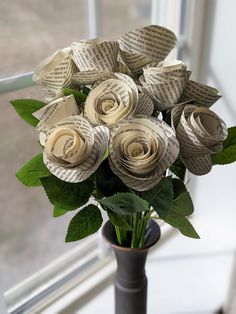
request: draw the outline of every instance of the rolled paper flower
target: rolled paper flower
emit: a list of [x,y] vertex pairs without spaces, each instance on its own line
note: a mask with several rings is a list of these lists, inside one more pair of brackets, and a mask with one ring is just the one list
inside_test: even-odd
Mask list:
[[70,86],[73,74],[77,71],[76,65],[74,63],[71,56],[71,48],[66,48],[61,50],[57,50],[54,54],[47,58],[39,64],[35,71],[33,76],[33,80],[42,86],[43,90],[43,95],[47,101],[51,101],[56,98],[63,96],[63,88],[69,86]]
[[109,129],[103,126],[100,126],[93,128],[87,120],[80,116],[71,116],[60,121],[51,128],[47,133],[46,138],[46,142],[43,157],[44,163],[51,173],[63,181],[74,183],[83,181],[93,174],[103,160],[104,153],[108,145],[109,137]]
[[49,129],[55,124],[61,120],[65,118],[73,115],[77,115],[81,114],[81,110],[79,108],[73,95],[68,95],[70,96],[65,96],[57,99],[51,102],[37,111],[33,113],[33,116],[37,118],[39,121],[37,128],[40,132],[39,140],[40,140],[41,145],[45,146],[45,139],[47,130]]
[[219,152],[223,149],[223,142],[227,136],[227,127],[222,119],[212,111],[207,108],[194,105],[181,105],[172,109],[171,113],[172,119],[172,126],[176,131],[176,135],[180,145],[180,156],[187,169],[192,173],[196,175],[203,175],[209,173],[212,167],[212,164],[210,155]]
[[110,79],[103,82],[95,88],[91,90],[86,100],[84,109],[85,115],[88,119],[93,125],[100,125],[102,124],[111,127],[124,118],[132,116],[135,114],[142,114],[151,115],[154,109],[153,103],[151,99],[147,96],[138,93],[138,90],[136,85],[132,78],[124,74],[120,73],[115,73],[115,79]]
[[165,59],[169,53],[174,47],[176,43],[176,38],[175,34],[166,28],[159,26],[153,25],[143,27],[129,32],[120,37],[120,39],[118,40],[120,48],[120,55],[123,61],[127,66],[131,72],[136,73],[140,72],[144,66],[152,62],[159,62]]
[[170,61],[160,62],[157,66],[150,65],[146,66],[143,70],[143,76],[140,77],[140,81],[142,85],[145,92],[151,97],[154,102],[156,110],[161,111],[171,108],[176,106],[184,90],[191,72],[186,71],[186,67],[183,62],[178,60]]
[[73,59],[77,66],[80,72],[76,73],[73,79],[73,82],[78,85],[87,84],[92,84],[98,80],[104,80],[104,77],[111,76],[114,71],[115,73],[117,66],[117,59],[119,46],[116,41],[104,41],[102,42],[98,39],[76,42],[72,44],[73,55]]
[[218,90],[215,88],[190,80],[187,83],[186,88],[185,88],[181,97],[181,101],[191,100],[195,101],[193,103],[197,105],[197,106],[210,107],[218,100],[221,98],[221,95],[218,95]]
[[111,169],[127,186],[138,191],[143,191],[148,190],[155,186],[161,179],[164,173],[175,161],[179,153],[179,145],[174,132],[164,121],[151,117],[139,117],[123,120],[111,130],[111,136],[109,148],[110,153],[109,157],[109,161]]

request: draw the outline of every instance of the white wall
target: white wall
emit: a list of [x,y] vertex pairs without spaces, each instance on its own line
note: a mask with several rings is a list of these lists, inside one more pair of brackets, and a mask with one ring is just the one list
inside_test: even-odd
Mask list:
[[[203,29],[203,41],[201,59],[201,67],[200,72],[201,82],[206,83],[214,87],[218,88],[223,97],[211,109],[221,116],[228,126],[236,125],[236,18],[235,14],[236,10],[236,0],[205,0],[206,5],[205,16],[205,23]],[[210,174],[200,177],[192,178],[193,196],[196,211],[196,215],[201,221],[198,226],[203,232],[202,236],[208,236],[209,231],[216,241],[220,241],[221,236],[226,239],[224,245],[236,248],[236,169],[236,163],[224,166],[214,166]],[[215,227],[210,229],[209,221]],[[208,225],[204,226],[204,220]]]

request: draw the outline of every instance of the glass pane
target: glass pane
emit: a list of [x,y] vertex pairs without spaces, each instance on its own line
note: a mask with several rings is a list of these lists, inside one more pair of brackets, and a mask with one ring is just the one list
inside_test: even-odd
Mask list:
[[29,125],[19,118],[12,107],[9,103],[9,99],[24,98],[31,98],[40,99],[40,95],[37,87],[33,87],[27,89],[6,94],[0,95],[1,110],[0,121],[0,171],[1,175],[0,186],[1,212],[0,227],[0,272],[1,281],[4,291],[10,288],[49,263],[78,244],[66,244],[64,240],[68,224],[71,218],[75,213],[68,214],[64,216],[56,218],[52,218],[52,208],[42,188],[28,188],[24,186],[16,179],[15,174],[22,166],[26,162],[41,151],[38,141],[37,132]]
[[131,0],[133,1],[122,0],[116,1],[102,0],[102,11],[101,22],[102,36],[116,39],[117,37],[130,30],[150,24],[151,16],[151,0],[145,0],[147,1],[139,0]]
[[88,37],[87,18],[87,0],[70,0],[66,1],[62,0],[12,0],[10,1],[0,1],[0,55],[2,62],[0,64],[0,77],[9,76],[18,73],[32,71],[40,61],[52,53],[57,49],[62,48],[82,38]]

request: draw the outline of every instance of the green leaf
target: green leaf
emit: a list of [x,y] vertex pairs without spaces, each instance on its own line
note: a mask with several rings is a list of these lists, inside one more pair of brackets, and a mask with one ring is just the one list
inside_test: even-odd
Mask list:
[[85,101],[87,97],[87,95],[82,92],[79,91],[74,89],[68,88],[64,88],[63,91],[65,96],[69,96],[69,95],[73,94],[75,98],[78,105],[84,102],[85,102]]
[[175,228],[179,229],[180,232],[184,235],[188,237],[195,238],[200,238],[196,231],[192,225],[186,217],[176,215],[171,213],[171,214],[167,216],[164,220],[165,222],[169,224]]
[[117,226],[123,229],[128,230],[132,230],[132,228],[128,223],[124,217],[123,215],[120,215],[112,211],[108,210],[107,209],[107,213],[109,218],[111,222],[114,226]]
[[54,206],[58,207],[62,210],[68,211],[76,209],[82,206],[87,203],[91,194],[93,190],[93,183],[89,178],[85,181],[78,183],[70,183],[59,180],[56,176],[52,176],[50,177],[41,179],[42,184],[48,197],[50,201]]
[[188,191],[186,191],[173,200],[173,203],[171,209],[171,213],[173,213],[184,216],[188,216],[192,214],[194,210],[193,202],[192,201],[190,195]]
[[98,200],[99,203],[103,206],[103,205],[107,207],[112,211],[119,214],[125,215],[133,213],[145,211],[149,209],[149,203],[144,200],[136,195],[132,193],[118,193],[114,195],[113,196]]
[[96,172],[95,179],[96,184],[96,188],[97,198],[101,198],[105,196],[111,196],[118,192],[127,192],[128,190],[127,186],[125,186],[123,182],[116,176],[114,174],[110,169],[108,160],[106,158],[99,167]]
[[79,240],[88,236],[96,232],[100,227],[102,223],[102,217],[100,211],[98,207],[94,205],[88,205],[80,210],[72,219],[69,225],[66,237],[66,242],[70,242]]
[[236,161],[236,126],[228,129],[228,135],[226,139],[223,144],[223,149],[221,152],[211,155],[211,157],[213,165],[219,164],[220,165],[228,164]]
[[187,191],[187,189],[184,183],[180,180],[176,178],[173,178],[172,181],[174,192],[174,199],[175,199],[185,192]]
[[103,156],[103,160],[105,160],[109,155],[109,151],[108,146],[105,151]]
[[177,159],[173,165],[169,168],[171,172],[175,174],[177,177],[183,181],[185,176],[186,168],[180,159]]
[[16,174],[16,176],[20,182],[21,182],[25,185],[31,187],[38,186],[42,185],[40,179],[51,176],[52,175],[48,169],[46,167],[43,161],[43,157],[42,154],[38,154],[25,164]]
[[85,94],[86,95],[88,95],[91,89],[86,86],[82,86],[81,88],[81,92]]
[[68,213],[68,211],[60,208],[61,207],[54,206],[53,211],[53,217],[58,217],[63,215],[67,213]]
[[170,175],[169,177],[165,177],[152,189],[141,193],[141,197],[147,201],[148,201],[150,205],[151,205],[161,218],[167,216],[171,209],[174,194],[173,190],[172,179]]
[[16,99],[18,100],[14,100],[10,101],[16,111],[20,116],[21,118],[31,125],[35,127],[38,124],[39,120],[32,115],[32,113],[40,109],[47,104],[45,103],[37,100],[31,99]]

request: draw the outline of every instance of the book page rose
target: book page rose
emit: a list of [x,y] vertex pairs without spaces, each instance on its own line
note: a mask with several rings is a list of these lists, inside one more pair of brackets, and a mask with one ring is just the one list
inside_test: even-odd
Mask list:
[[150,65],[146,66],[143,70],[143,75],[139,79],[142,85],[145,92],[151,97],[154,102],[155,108],[156,110],[161,111],[171,108],[177,105],[180,98],[184,90],[191,72],[186,70],[186,65],[182,61],[176,60],[171,61],[167,61],[161,62],[156,65]]
[[132,118],[122,121],[111,130],[111,136],[109,148],[110,154],[109,159],[111,170],[123,181],[125,185],[138,191],[143,191],[148,190],[155,186],[161,179],[165,171],[173,164],[177,157],[179,152],[179,145],[174,132],[164,121],[151,117],[139,117],[135,118]]
[[172,119],[172,125],[175,130],[180,146],[180,157],[187,169],[192,173],[196,175],[203,175],[209,173],[212,167],[212,163],[210,155],[219,152],[223,149],[223,142],[227,136],[227,127],[222,119],[212,111],[207,108],[193,105],[181,105],[173,108],[171,113]]
[[40,132],[39,138],[41,145],[45,145],[46,132],[54,125],[61,120],[65,118],[73,115],[77,115],[81,114],[81,110],[78,106],[76,101],[73,95],[68,95],[70,96],[65,96],[57,99],[51,102],[45,106],[33,113],[33,116],[37,118],[39,121],[37,128]]
[[63,96],[63,88],[70,86],[72,81],[72,77],[76,71],[76,66],[72,59],[72,51],[70,47],[55,51],[57,52],[53,54],[41,62],[36,69],[33,76],[33,80],[42,86],[43,95],[47,101],[51,101],[59,97]]
[[141,72],[143,67],[148,64],[152,62],[156,62],[157,63],[165,59],[169,53],[174,47],[176,43],[176,37],[174,33],[168,29],[164,27],[155,25],[151,25],[142,27],[126,33],[120,37],[118,41],[120,48],[120,56],[123,61],[127,66],[133,74],[137,74]]
[[50,172],[63,181],[74,183],[86,180],[99,166],[103,159],[104,153],[108,145],[109,137],[109,129],[103,126],[100,126],[93,128],[87,120],[80,116],[71,116],[60,121],[47,131],[44,153],[44,162]]
[[107,80],[103,82],[95,88],[91,90],[86,100],[85,105],[84,111],[86,116],[91,123],[95,125],[105,125],[109,127],[113,126],[122,119],[132,116],[135,114],[143,114],[150,116],[154,110],[154,106],[152,100],[146,95],[138,93],[138,89],[133,79],[125,74],[119,73],[115,73],[115,78]]
[[73,77],[73,83],[76,85],[89,85],[94,83],[98,80],[104,80],[113,76],[113,72],[117,71],[118,65],[117,59],[119,47],[118,42],[114,41],[102,41],[97,38],[90,40],[83,40],[78,42],[74,42],[71,46],[73,51],[73,59],[79,70]]

